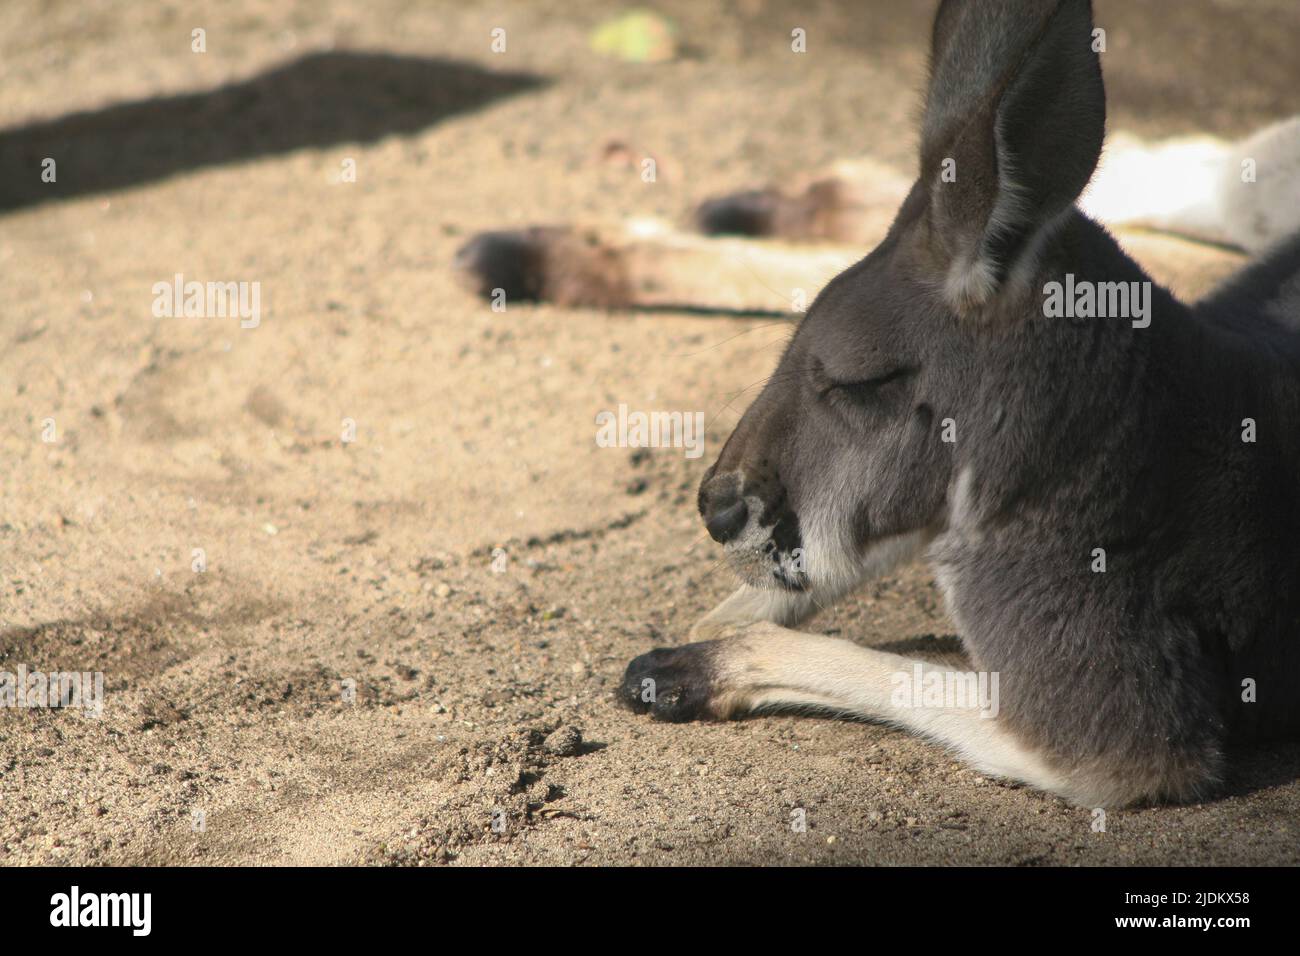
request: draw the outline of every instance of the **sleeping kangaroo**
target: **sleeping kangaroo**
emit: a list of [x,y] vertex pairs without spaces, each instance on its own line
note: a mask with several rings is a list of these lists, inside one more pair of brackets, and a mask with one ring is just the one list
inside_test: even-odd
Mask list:
[[[703,478],[698,503],[709,534],[724,547],[742,586],[692,629],[693,644],[650,651],[629,663],[618,695],[626,704],[659,720],[726,719],[764,708],[816,708],[888,722],[938,742],[985,773],[1023,782],[1088,807],[1199,799],[1215,792],[1233,746],[1300,731],[1300,333],[1300,237],[1284,239],[1196,306],[1184,305],[1148,277],[1108,232],[1075,206],[1099,163],[1105,123],[1105,98],[1089,0],[943,0],[934,23],[918,177],[875,251],[831,280],[806,312],[775,371]],[[995,707],[946,692],[970,684],[971,674],[791,629],[868,578],[923,553],[932,565],[981,686],[997,688]],[[1269,201],[1235,227],[1203,196],[1180,221],[1239,245],[1266,245],[1290,211]],[[753,196],[710,214],[743,231],[774,231],[776,199]],[[605,304],[636,287],[616,249]],[[535,234],[516,237],[520,275],[539,253]],[[482,244],[466,253],[481,266]]]

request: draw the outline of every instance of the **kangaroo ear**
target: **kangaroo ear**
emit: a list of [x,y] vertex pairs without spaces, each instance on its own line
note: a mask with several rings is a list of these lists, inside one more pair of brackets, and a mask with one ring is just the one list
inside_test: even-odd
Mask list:
[[945,272],[944,289],[950,305],[962,313],[993,301],[1016,265],[1034,254],[1035,242],[1079,196],[1097,166],[1104,136],[1105,98],[1099,59],[1094,47],[1091,0],[943,0],[935,20],[929,85],[921,137],[921,180],[930,189],[931,232]]

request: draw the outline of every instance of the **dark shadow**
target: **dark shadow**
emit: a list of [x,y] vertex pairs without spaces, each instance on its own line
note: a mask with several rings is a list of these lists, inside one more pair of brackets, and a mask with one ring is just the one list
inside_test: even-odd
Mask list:
[[[545,80],[529,74],[491,72],[470,64],[376,53],[336,52],[313,54],[241,82],[204,92],[137,101],[0,131],[0,211],[13,210],[49,201],[138,185],[196,168],[242,161],[302,148],[375,141],[389,134],[414,132],[455,114],[482,106],[496,99],[541,86]],[[56,161],[56,182],[42,182],[43,161],[48,157]]]
[[923,660],[961,659],[970,665],[960,638],[956,635],[919,634],[878,644],[877,649],[904,656],[913,657]]
[[1248,796],[1259,791],[1290,784],[1300,779],[1300,743],[1292,741],[1277,741],[1244,747],[1230,757],[1224,796]]

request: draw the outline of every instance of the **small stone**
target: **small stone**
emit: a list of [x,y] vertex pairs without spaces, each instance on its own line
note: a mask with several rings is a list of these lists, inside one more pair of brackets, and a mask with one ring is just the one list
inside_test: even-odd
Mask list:
[[577,756],[581,751],[583,740],[581,731],[575,727],[566,725],[558,728],[546,737],[543,743],[543,747],[547,752],[560,756]]

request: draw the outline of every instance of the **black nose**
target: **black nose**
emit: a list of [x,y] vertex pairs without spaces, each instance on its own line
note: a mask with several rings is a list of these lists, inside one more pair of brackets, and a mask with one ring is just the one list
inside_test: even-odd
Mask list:
[[705,517],[706,527],[711,537],[719,543],[725,543],[737,537],[746,526],[748,519],[748,510],[744,500],[736,496],[718,496],[711,501],[709,511]]

